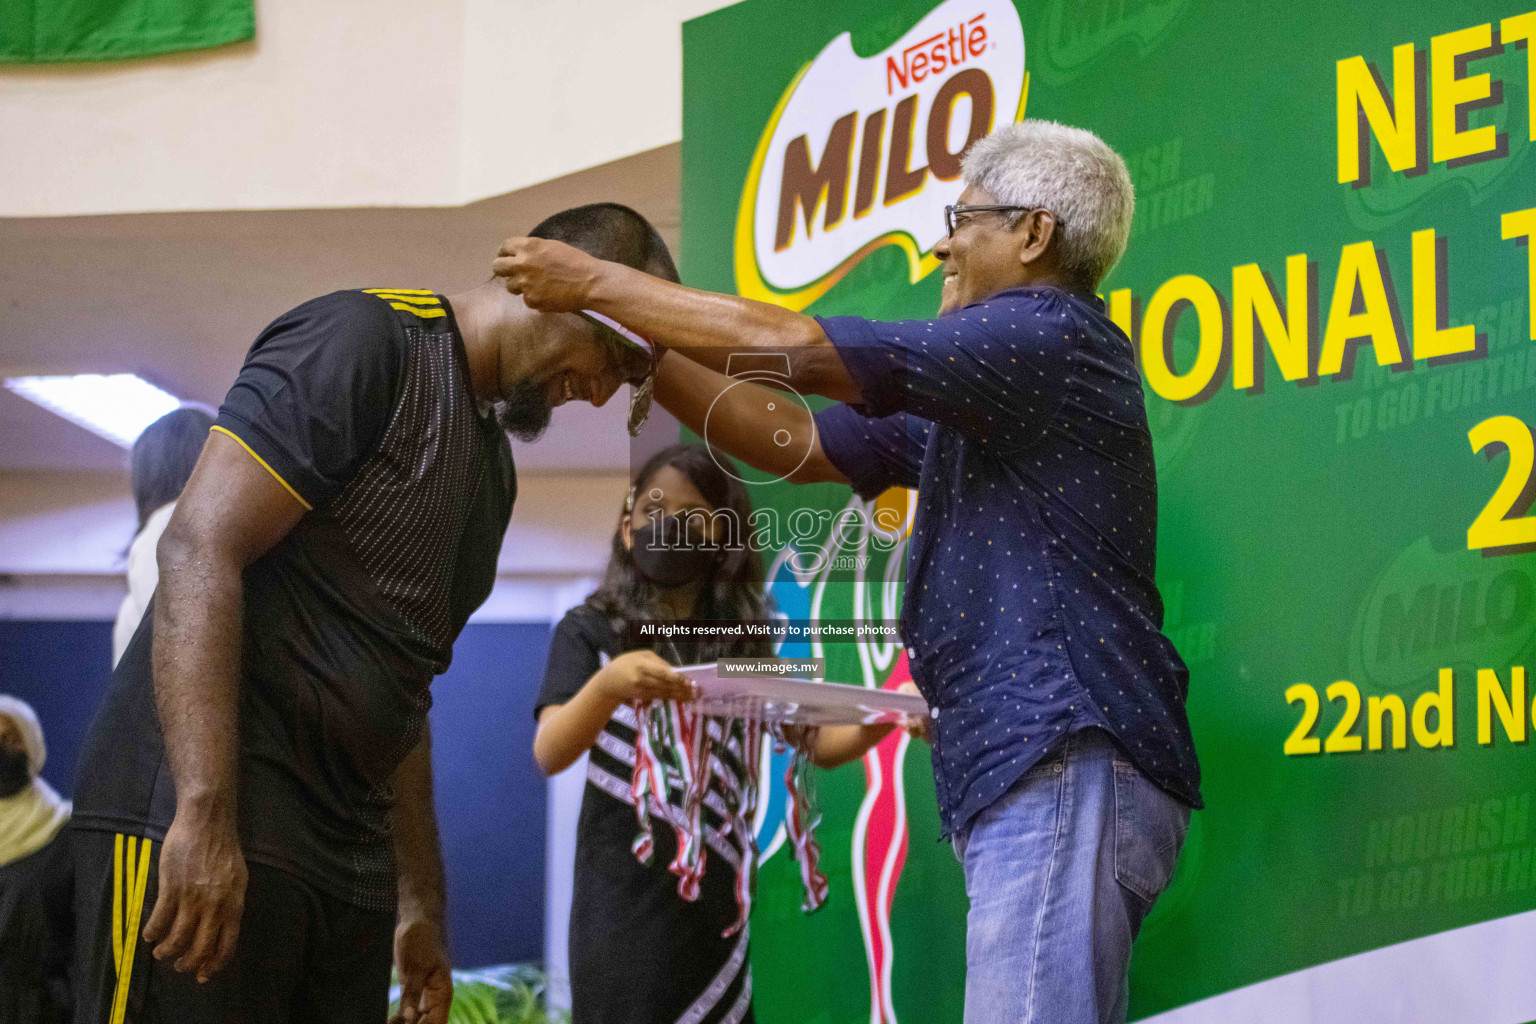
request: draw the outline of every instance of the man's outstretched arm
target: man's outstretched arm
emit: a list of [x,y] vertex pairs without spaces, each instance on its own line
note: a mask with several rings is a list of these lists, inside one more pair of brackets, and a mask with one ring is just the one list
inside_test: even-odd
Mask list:
[[797,390],[856,404],[862,400],[860,390],[815,319],[768,303],[687,288],[616,263],[598,260],[573,247],[547,239],[517,238],[505,242],[494,265],[495,273],[533,309],[548,312],[573,312],[590,308],[717,371],[725,371],[732,352],[784,352],[791,358],[791,382]]
[[157,957],[205,981],[229,961],[238,939],[247,873],[237,831],[238,714],[243,636],[242,574],[243,570],[287,535],[306,511],[288,488],[233,438],[214,432],[209,439],[158,546],[159,583],[154,602],[153,674],[156,703],[176,793],[175,815],[160,852],[157,901],[143,935]]
[[[656,400],[686,426],[715,447],[757,469],[796,483],[830,482],[849,483],[843,473],[829,460],[815,431],[812,414],[798,400],[753,382],[736,380],[670,351],[662,355],[654,390]],[[808,455],[804,439],[812,438]]]

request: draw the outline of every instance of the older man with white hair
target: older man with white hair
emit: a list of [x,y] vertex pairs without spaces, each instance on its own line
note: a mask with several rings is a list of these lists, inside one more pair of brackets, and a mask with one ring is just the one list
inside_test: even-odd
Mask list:
[[[1154,581],[1157,493],[1152,448],[1132,344],[1107,317],[1094,291],[1125,249],[1135,202],[1122,158],[1092,133],[1042,120],[1004,126],[976,144],[963,159],[964,193],[946,211],[941,309],[937,319],[898,322],[808,317],[775,306],[689,290],[535,239],[504,244],[496,271],[536,309],[596,311],[667,345],[655,397],[697,431],[709,415],[709,441],[749,463],[797,482],[847,481],[867,499],[894,485],[918,488],[902,620],[914,676],[932,708],[933,761],[941,822],[963,864],[969,898],[966,1024],[1124,1021],[1132,940],[1169,880],[1199,793],[1199,769],[1186,715],[1187,670],[1162,630],[1162,603]],[[732,352],[788,352],[794,388],[846,402],[816,415],[811,452],[777,442],[813,434],[806,409],[721,375]]]

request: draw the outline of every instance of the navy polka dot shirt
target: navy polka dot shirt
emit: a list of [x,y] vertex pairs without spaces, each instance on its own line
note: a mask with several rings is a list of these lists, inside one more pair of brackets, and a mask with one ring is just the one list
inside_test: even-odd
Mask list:
[[1189,672],[1162,630],[1162,604],[1154,581],[1157,493],[1151,440],[1132,345],[1104,314],[1102,303],[1049,288],[1014,289],[933,320],[886,323],[842,316],[818,321],[862,392],[862,406],[833,406],[816,416],[825,454],[867,499],[892,486],[917,487],[917,507],[908,555],[903,628],[915,679],[935,712],[933,758],[942,825],[947,835],[961,830],[1071,732],[1092,726],[1108,730],[1131,761],[1163,789],[1192,806],[1200,806],[1199,769],[1185,710]]

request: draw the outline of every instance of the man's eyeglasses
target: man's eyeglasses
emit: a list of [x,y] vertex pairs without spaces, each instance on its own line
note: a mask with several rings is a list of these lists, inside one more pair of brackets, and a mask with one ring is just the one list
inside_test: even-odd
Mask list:
[[1007,212],[1024,213],[1043,208],[1026,206],[993,204],[958,204],[944,206],[946,235],[952,237],[957,227],[962,225],[976,214],[992,212]]

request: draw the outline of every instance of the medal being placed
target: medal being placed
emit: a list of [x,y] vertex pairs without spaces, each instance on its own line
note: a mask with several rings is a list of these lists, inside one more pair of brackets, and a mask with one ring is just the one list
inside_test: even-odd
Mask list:
[[611,318],[591,310],[581,310],[579,315],[610,330],[626,343],[645,352],[650,358],[650,367],[643,380],[632,384],[634,389],[631,400],[627,427],[631,437],[638,436],[648,416],[652,402],[657,362],[656,346],[642,335],[625,327]]

